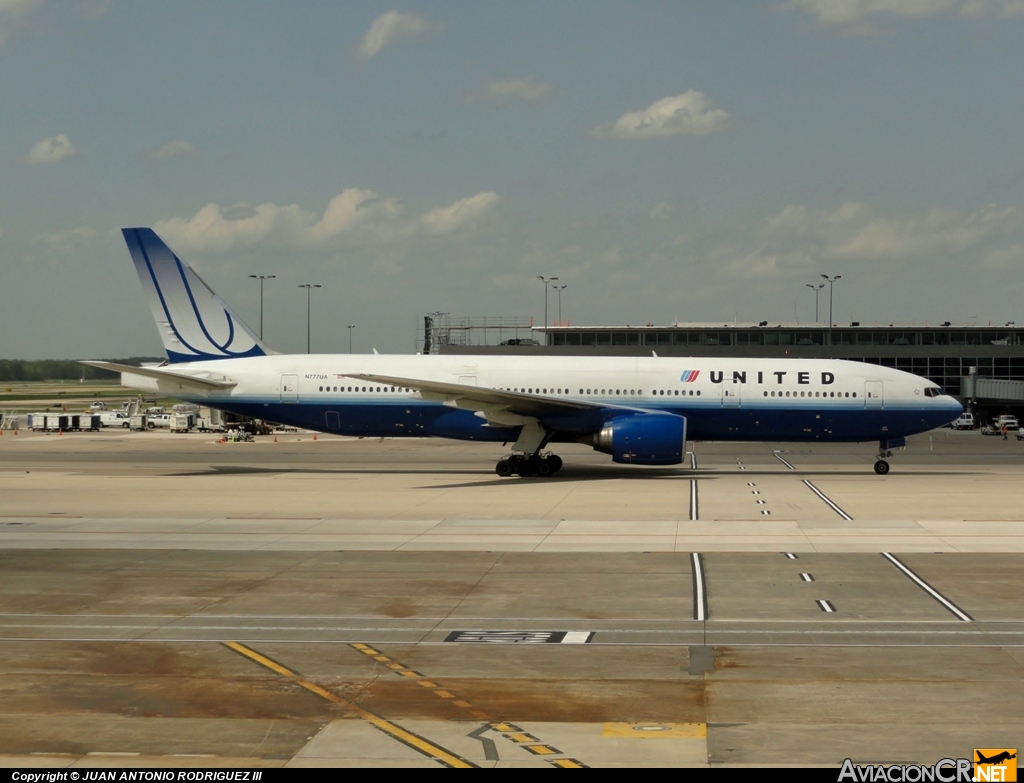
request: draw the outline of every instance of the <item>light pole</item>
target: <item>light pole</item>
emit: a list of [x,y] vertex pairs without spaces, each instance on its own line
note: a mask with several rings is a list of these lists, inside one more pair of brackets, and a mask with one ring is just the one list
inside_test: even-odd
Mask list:
[[821,289],[824,287],[825,283],[822,283],[817,285],[809,284],[805,284],[805,286],[814,290],[815,296],[815,321],[816,325],[819,321],[818,308],[818,295]]
[[349,343],[349,353],[352,354],[352,331],[355,327],[355,325],[348,325]]
[[270,279],[276,279],[276,275],[257,275],[251,274],[247,277],[255,279],[259,279],[260,283],[260,339],[263,340],[263,314],[264,292],[264,281]]
[[827,274],[823,274],[820,276],[829,283],[830,292],[829,327],[828,333],[829,337],[829,345],[833,344],[832,343],[833,313],[833,283],[841,278],[840,274],[830,278]]
[[554,288],[557,292],[558,296],[558,321],[560,326],[562,325],[561,308],[561,295],[562,291],[567,287],[567,284],[563,284],[559,286],[554,286]]
[[314,288],[321,288],[322,286],[318,284],[310,284],[300,284],[298,288],[305,288],[307,291],[307,354],[310,354],[310,323],[311,301],[311,290]]
[[544,285],[545,291],[544,327],[545,345],[547,345],[547,336],[548,300],[548,289],[550,283],[558,280],[558,277],[545,278],[544,276],[537,276],[537,279],[541,280]]

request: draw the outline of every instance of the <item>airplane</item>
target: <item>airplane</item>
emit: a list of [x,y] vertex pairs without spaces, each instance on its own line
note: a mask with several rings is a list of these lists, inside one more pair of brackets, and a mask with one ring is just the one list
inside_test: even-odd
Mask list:
[[958,418],[964,408],[933,382],[896,369],[845,360],[661,357],[605,357],[561,356],[281,354],[270,349],[215,292],[148,227],[123,228],[123,234],[163,341],[168,361],[157,367],[136,367],[101,361],[83,363],[119,372],[125,386],[260,419],[326,433],[365,437],[435,437],[514,444],[494,468],[498,476],[550,476],[562,468],[563,459],[547,450],[550,443],[581,442],[610,455],[616,464],[675,465],[684,461],[686,441],[880,442],[874,472],[888,474],[891,450],[905,446],[908,436],[944,425]]
[[996,765],[1008,760],[1016,759],[1017,755],[1016,753],[1011,753],[1008,751],[1003,751],[990,758],[986,757],[978,750],[975,750],[977,757],[976,763],[983,764],[991,764]]

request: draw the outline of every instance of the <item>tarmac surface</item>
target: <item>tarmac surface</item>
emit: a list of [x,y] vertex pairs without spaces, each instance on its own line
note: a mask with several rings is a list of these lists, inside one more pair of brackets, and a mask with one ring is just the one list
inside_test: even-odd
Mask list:
[[944,429],[914,438],[883,478],[872,473],[872,445],[696,444],[692,463],[673,469],[618,466],[582,445],[558,448],[567,465],[554,479],[496,477],[500,446],[429,440],[375,442],[291,433],[253,443],[217,443],[215,436],[136,433],[3,434],[0,438],[0,765],[83,766],[691,766],[752,764],[933,763],[943,757],[970,757],[974,748],[1018,747],[1024,726],[1023,443]]

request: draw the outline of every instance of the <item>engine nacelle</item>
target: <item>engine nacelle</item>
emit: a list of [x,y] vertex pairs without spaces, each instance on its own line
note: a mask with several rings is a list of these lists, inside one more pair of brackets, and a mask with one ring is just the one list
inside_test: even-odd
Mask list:
[[592,445],[595,450],[610,454],[616,463],[654,465],[670,465],[682,463],[685,450],[686,430],[686,418],[671,414],[638,414],[614,419],[600,431],[592,436]]

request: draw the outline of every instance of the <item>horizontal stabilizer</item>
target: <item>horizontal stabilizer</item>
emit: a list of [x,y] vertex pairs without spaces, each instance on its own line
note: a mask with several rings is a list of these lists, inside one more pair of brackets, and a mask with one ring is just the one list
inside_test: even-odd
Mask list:
[[110,371],[146,377],[175,384],[183,389],[206,393],[211,391],[226,390],[234,387],[236,382],[228,379],[221,374],[219,378],[210,377],[214,374],[207,371],[193,371],[195,374],[172,371],[160,368],[146,367],[138,367],[103,361],[82,361],[80,363]]

